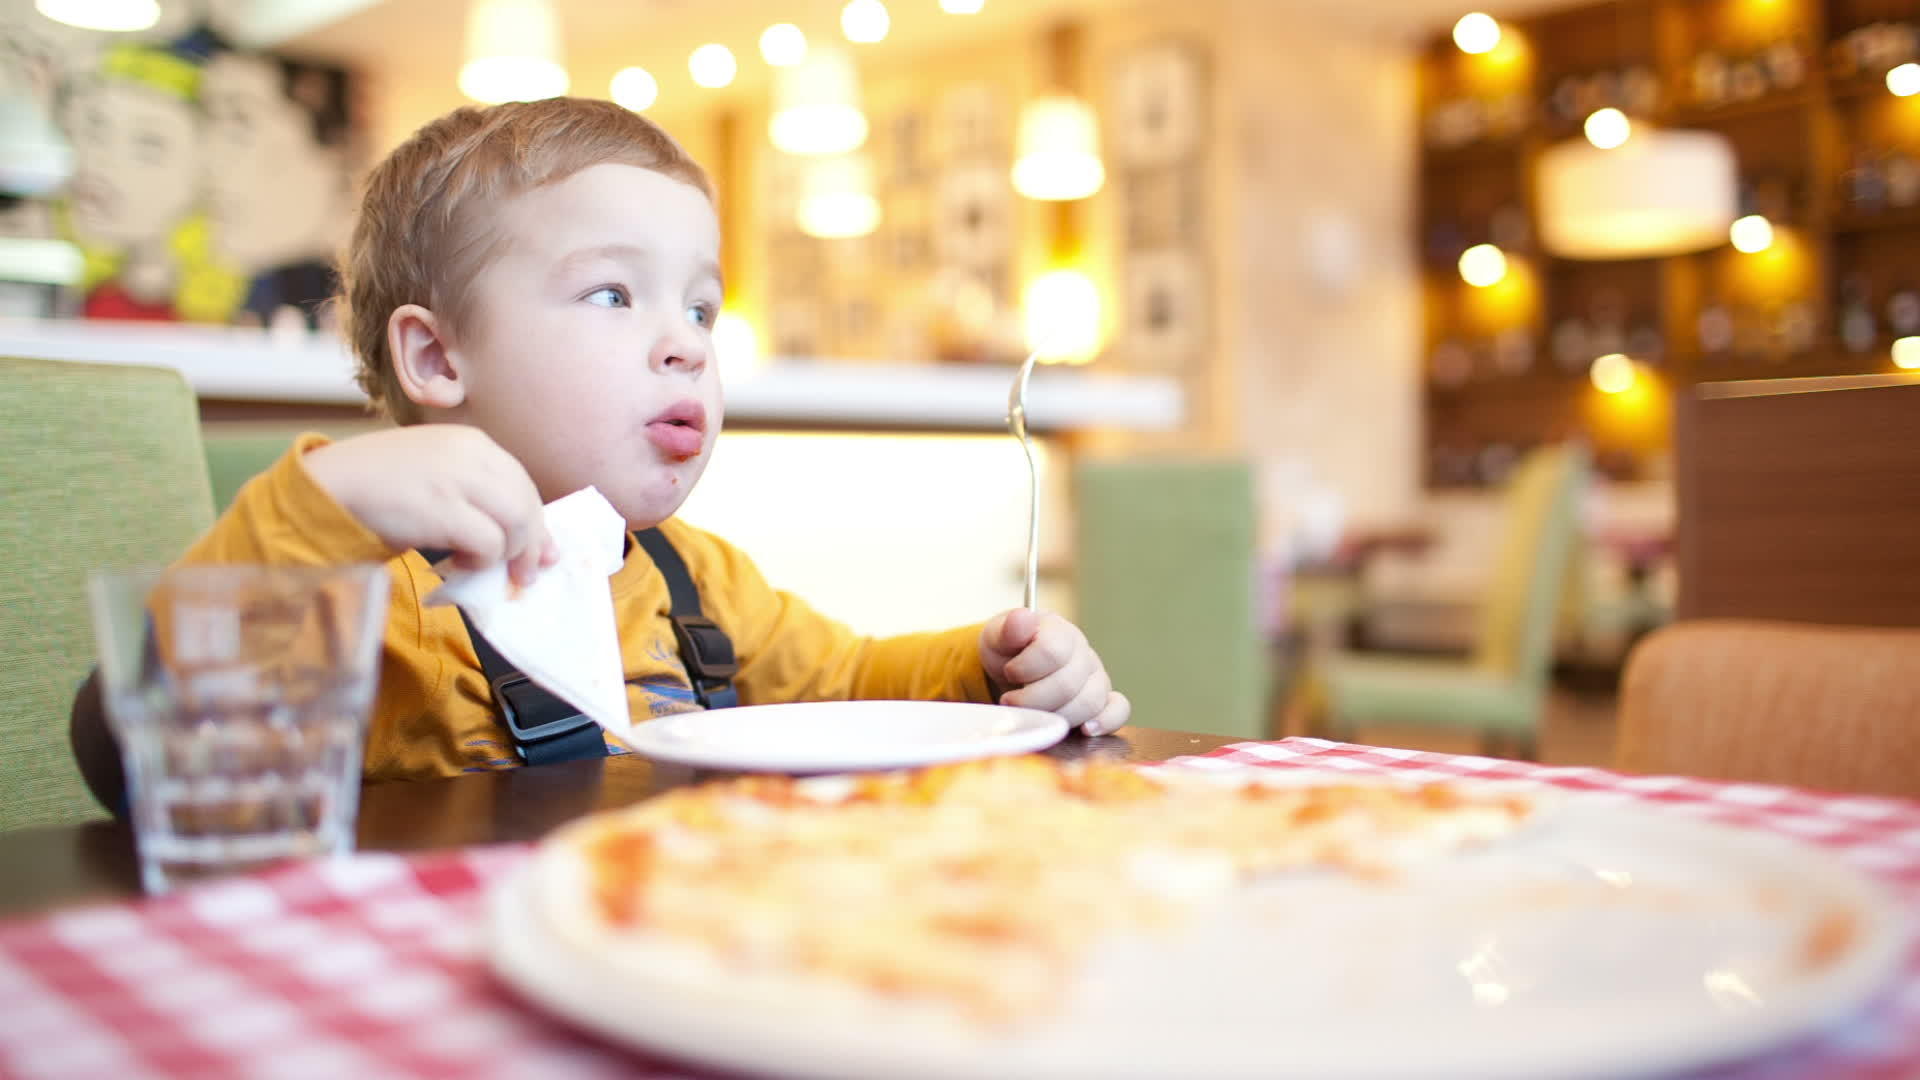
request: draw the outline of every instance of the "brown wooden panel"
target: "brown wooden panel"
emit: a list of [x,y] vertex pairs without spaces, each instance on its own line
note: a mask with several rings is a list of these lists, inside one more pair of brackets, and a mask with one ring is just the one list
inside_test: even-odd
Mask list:
[[1744,617],[1855,625],[1920,626],[1920,381],[1885,377],[1867,379],[1704,385],[1683,397],[1678,410],[1676,469],[1678,507],[1677,540],[1680,618]]

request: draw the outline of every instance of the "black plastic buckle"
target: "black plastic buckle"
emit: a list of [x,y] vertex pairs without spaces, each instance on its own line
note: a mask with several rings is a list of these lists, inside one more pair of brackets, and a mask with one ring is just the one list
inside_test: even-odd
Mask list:
[[739,672],[730,638],[711,619],[698,615],[671,617],[683,662],[691,674],[706,680],[727,681]]
[[523,673],[515,672],[491,680],[491,692],[504,724],[514,741],[516,753],[526,759],[526,744],[543,742],[570,735],[584,728],[595,727],[595,721],[579,712],[536,723],[526,723],[525,711],[514,703],[513,691],[530,687],[535,701],[561,702],[559,698],[537,687]]
[[738,665],[730,638],[711,620],[701,615],[676,615],[670,617],[680,654],[696,693],[704,706],[709,693],[724,688],[738,672]]

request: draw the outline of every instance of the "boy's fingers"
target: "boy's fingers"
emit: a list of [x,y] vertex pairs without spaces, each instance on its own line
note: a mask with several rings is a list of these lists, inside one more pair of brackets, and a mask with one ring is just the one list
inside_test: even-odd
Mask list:
[[501,560],[504,553],[505,533],[496,521],[473,506],[456,503],[444,511],[441,518],[442,536],[436,546],[444,546],[454,551],[454,565],[467,570],[483,568]]
[[1117,691],[1109,691],[1104,707],[1097,716],[1081,725],[1081,732],[1088,736],[1097,736],[1112,733],[1125,725],[1130,718],[1131,707],[1129,699],[1123,694]]
[[1081,648],[1077,631],[1063,622],[1062,627],[1051,633],[1040,627],[1036,619],[1036,630],[1025,646],[1007,661],[1005,668],[1008,681],[1016,686],[1040,681],[1073,663],[1077,655],[1090,655],[1090,650]]
[[[1103,671],[1096,671],[1092,656],[1088,654],[1035,682],[1021,686],[1003,698],[1004,704],[1062,713],[1081,696],[1089,684],[1098,682],[1100,692],[1103,696],[1109,685]],[[1089,707],[1080,718],[1092,715],[1093,710]],[[1069,717],[1069,722],[1076,722],[1074,717]]]
[[1014,609],[1004,613],[988,626],[990,643],[1002,656],[1013,657],[1023,651],[1035,638],[1039,627],[1039,618],[1036,612],[1026,609]]

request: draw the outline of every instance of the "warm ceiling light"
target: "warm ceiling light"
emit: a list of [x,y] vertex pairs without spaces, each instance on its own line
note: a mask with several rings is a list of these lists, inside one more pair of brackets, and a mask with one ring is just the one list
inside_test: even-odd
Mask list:
[[1747,215],[1734,221],[1729,230],[1730,241],[1737,250],[1744,253],[1758,253],[1766,250],[1773,245],[1774,231],[1769,219],[1760,215]]
[[565,94],[571,82],[561,62],[558,25],[553,8],[544,0],[476,0],[470,9],[466,29],[466,60],[458,76],[459,89],[470,98],[485,103],[549,98]]
[[859,237],[873,233],[881,220],[881,209],[876,196],[871,164],[860,154],[847,154],[834,157],[823,157],[809,161],[804,171],[796,214],[797,226],[808,236],[826,239]]
[[1892,347],[1892,359],[1895,366],[1904,370],[1920,369],[1920,337],[1909,336],[1894,340]]
[[695,49],[689,59],[689,72],[695,83],[700,86],[711,89],[723,88],[731,84],[737,72],[737,63],[733,54],[726,46],[710,42]]
[[1486,13],[1475,12],[1462,16],[1453,27],[1453,40],[1462,51],[1469,54],[1484,54],[1492,51],[1500,43],[1502,32],[1499,22]]
[[792,23],[780,23],[768,27],[759,38],[759,47],[764,60],[770,65],[777,67],[787,67],[801,63],[807,55],[807,43],[804,33]]
[[984,0],[941,0],[941,9],[945,12],[951,14],[978,14],[984,6]]
[[1625,393],[1633,388],[1638,378],[1636,366],[1630,358],[1622,354],[1614,353],[1595,358],[1590,369],[1590,379],[1593,385],[1603,393],[1615,395]]
[[1536,199],[1542,244],[1549,253],[1565,258],[1597,260],[1660,257],[1705,250],[1727,243],[1729,226],[1738,215],[1738,170],[1731,143],[1724,135],[1701,131],[1642,130],[1620,149],[1598,150],[1582,138],[1568,139],[1542,153],[1536,171]]
[[1908,97],[1920,93],[1920,64],[1910,62],[1897,65],[1886,74],[1886,84],[1890,92],[1897,96]]
[[778,149],[790,154],[839,154],[856,150],[865,143],[870,125],[861,108],[857,70],[844,48],[829,46],[810,50],[801,64],[775,72],[773,91],[773,107],[769,122],[769,138]]
[[1587,117],[1584,126],[1585,136],[1593,146],[1603,150],[1612,150],[1624,145],[1632,135],[1632,126],[1628,117],[1619,108],[1605,107],[1595,111]]
[[1505,278],[1508,268],[1507,258],[1500,248],[1491,244],[1480,244],[1469,248],[1459,257],[1458,266],[1462,278],[1470,285],[1483,288],[1492,286]]
[[656,78],[642,67],[633,66],[622,69],[613,76],[610,85],[610,96],[615,102],[632,111],[639,112],[651,107],[657,101],[659,88]]
[[1090,197],[1104,185],[1105,171],[1099,152],[1097,119],[1089,104],[1065,95],[1036,99],[1023,109],[1018,124],[1018,156],[1012,170],[1012,184],[1021,195],[1036,200],[1067,201]]
[[1025,335],[1029,348],[1038,353],[1041,361],[1051,363],[1087,363],[1099,353],[1101,326],[1101,301],[1099,291],[1089,276],[1079,270],[1062,269],[1047,273],[1034,280],[1023,293]]
[[148,29],[158,22],[161,10],[156,0],[37,0],[35,7],[43,15],[55,21],[83,29],[114,32],[130,32]]
[[879,42],[887,36],[890,26],[890,17],[884,4],[879,0],[849,0],[841,12],[841,27],[847,39],[856,43],[867,44]]

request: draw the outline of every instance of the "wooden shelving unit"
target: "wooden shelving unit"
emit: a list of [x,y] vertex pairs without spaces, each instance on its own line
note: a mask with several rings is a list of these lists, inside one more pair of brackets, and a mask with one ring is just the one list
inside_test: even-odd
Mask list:
[[[1920,56],[1920,3],[1915,0],[1621,0],[1503,22],[1503,43],[1493,53],[1469,57],[1443,35],[1422,56],[1421,247],[1426,286],[1427,482],[1434,488],[1498,484],[1507,466],[1529,447],[1575,435],[1587,437],[1604,472],[1618,479],[1643,478],[1667,446],[1666,411],[1673,391],[1704,380],[1874,373],[1893,370],[1889,350],[1894,338],[1920,333],[1920,95],[1898,99],[1885,87],[1887,69]],[[1725,245],[1697,254],[1616,263],[1555,259],[1540,248],[1531,179],[1540,154],[1563,139],[1579,138],[1586,115],[1610,104],[1643,125],[1718,131],[1732,142],[1741,172],[1742,213],[1763,214],[1776,228],[1773,247],[1750,255]],[[1609,351],[1627,353],[1650,375],[1631,403],[1602,396],[1587,376],[1592,359]],[[1460,278],[1459,254],[1482,242],[1496,244],[1508,255],[1509,274],[1496,286],[1475,289]]]

